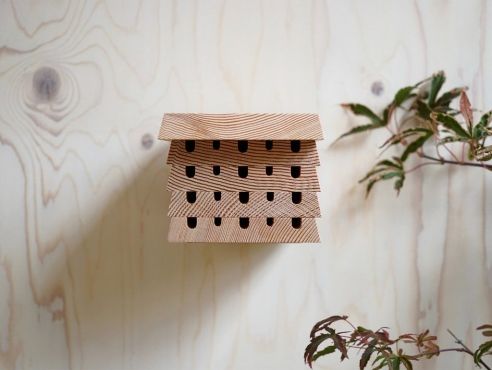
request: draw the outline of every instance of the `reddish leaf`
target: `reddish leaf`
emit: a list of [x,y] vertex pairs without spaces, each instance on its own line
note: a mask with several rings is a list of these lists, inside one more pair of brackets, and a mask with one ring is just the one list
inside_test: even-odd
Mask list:
[[460,110],[463,116],[467,122],[469,127],[471,127],[473,123],[473,113],[472,111],[470,102],[465,91],[461,91],[460,102]]

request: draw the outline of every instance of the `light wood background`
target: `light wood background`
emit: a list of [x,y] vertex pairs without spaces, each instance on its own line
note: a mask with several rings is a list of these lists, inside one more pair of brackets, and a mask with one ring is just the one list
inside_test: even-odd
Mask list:
[[[447,71],[451,85],[469,84],[471,97],[478,107],[492,107],[492,1],[410,1],[282,0],[123,1],[7,0],[0,2],[0,368],[48,370],[145,369],[304,369],[302,355],[312,323],[330,314],[347,313],[359,324],[375,327],[387,325],[397,332],[429,328],[442,337],[442,345],[453,345],[445,330],[450,327],[472,346],[477,340],[472,328],[492,319],[492,176],[475,169],[430,168],[412,175],[398,199],[389,185],[379,186],[368,200],[356,181],[374,162],[383,133],[330,146],[333,139],[356,122],[339,110],[338,103],[351,99],[381,108],[401,85],[413,82],[441,68]],[[321,195],[321,246],[173,245],[166,244],[168,195],[164,187],[170,170],[164,165],[168,144],[155,141],[163,112],[320,112],[326,140],[319,144]],[[426,363],[424,369],[472,369],[471,362],[453,354]],[[318,369],[354,369],[356,362],[340,366],[336,358],[319,361]]]

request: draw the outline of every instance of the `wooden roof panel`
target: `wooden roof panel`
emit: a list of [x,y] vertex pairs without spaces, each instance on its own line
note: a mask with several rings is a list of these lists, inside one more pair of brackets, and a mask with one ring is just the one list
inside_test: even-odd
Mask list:
[[267,114],[204,114],[182,113],[166,113],[163,117],[158,139],[167,140],[174,140],[178,139],[187,140],[319,140],[323,138],[318,114],[301,113],[289,114],[283,113]]

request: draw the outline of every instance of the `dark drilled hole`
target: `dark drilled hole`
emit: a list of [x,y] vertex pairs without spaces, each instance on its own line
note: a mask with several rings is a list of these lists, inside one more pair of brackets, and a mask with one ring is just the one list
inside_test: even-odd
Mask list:
[[195,175],[195,166],[186,166],[186,171],[185,169],[186,175],[189,178],[193,178]]
[[238,148],[239,152],[243,153],[247,151],[248,149],[248,141],[246,140],[239,140],[238,143]]
[[196,192],[194,191],[189,191],[187,192],[186,193],[186,198],[188,202],[192,204],[195,203],[196,199]]
[[249,202],[249,192],[239,192],[239,201],[243,204],[245,204]]
[[301,144],[300,140],[292,140],[291,143],[291,151],[296,153],[300,151],[301,149]]
[[215,150],[219,150],[220,148],[220,141],[218,140],[213,140],[212,145],[213,149]]
[[292,227],[296,229],[299,229],[301,227],[302,223],[302,219],[300,218],[292,218]]
[[216,217],[215,216],[214,221],[215,226],[220,226],[221,224],[221,217]]
[[300,192],[292,192],[292,201],[294,204],[298,204],[301,203],[302,199],[302,193]]
[[238,176],[242,178],[246,178],[248,175],[248,166],[238,166]]
[[239,224],[242,229],[247,229],[249,226],[249,218],[239,218]]
[[265,146],[266,150],[272,150],[273,146],[273,141],[271,140],[266,140],[265,142]]
[[216,165],[214,165],[213,168],[213,174],[217,176],[218,175],[220,175],[220,166]]
[[195,141],[193,140],[186,140],[185,143],[185,148],[187,152],[193,152],[195,149]]
[[187,225],[189,228],[194,229],[197,225],[197,218],[195,217],[187,217]]
[[214,197],[215,201],[220,201],[221,199],[221,193],[220,191],[216,191],[215,193],[214,191]]
[[267,192],[266,195],[267,200],[269,201],[273,201],[274,199],[274,192]]
[[271,176],[273,173],[273,166],[266,166],[266,174],[267,176]]
[[274,222],[274,218],[270,217],[268,217],[266,221],[267,225],[269,226],[273,226]]
[[299,166],[291,166],[291,176],[294,178],[299,178],[301,174],[301,167]]

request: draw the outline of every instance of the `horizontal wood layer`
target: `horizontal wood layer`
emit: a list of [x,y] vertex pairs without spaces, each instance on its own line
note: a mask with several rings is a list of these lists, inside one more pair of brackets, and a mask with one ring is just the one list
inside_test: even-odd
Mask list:
[[318,114],[202,114],[166,113],[163,117],[158,139],[167,140],[181,139],[190,140],[194,139],[199,140],[209,139],[214,140],[318,140],[323,138]]
[[309,218],[320,217],[320,211],[316,193],[310,192],[301,193],[301,202],[295,205],[292,200],[292,193],[288,192],[274,192],[272,201],[267,200],[267,196],[265,192],[250,192],[248,202],[243,204],[239,199],[239,192],[221,192],[220,200],[215,200],[213,192],[197,192],[194,203],[188,202],[186,192],[176,192],[172,192],[168,215],[172,217],[184,217],[188,216],[203,217],[213,217],[217,216],[226,217],[305,217]]
[[291,170],[290,166],[278,166],[274,168],[271,176],[265,175],[265,167],[248,166],[248,175],[245,179],[238,176],[238,166],[220,166],[220,175],[214,175],[212,167],[199,166],[195,167],[195,173],[193,178],[187,177],[185,166],[172,166],[167,188],[171,191],[278,191],[304,191],[319,192],[320,190],[316,170],[314,166],[303,166],[301,169],[301,175],[297,178],[291,177]]
[[319,243],[319,237],[315,219],[311,218],[303,219],[300,229],[293,228],[291,218],[275,218],[272,226],[268,226],[265,218],[251,218],[247,229],[240,228],[239,219],[235,218],[222,218],[220,226],[215,226],[213,218],[198,218],[195,229],[190,229],[187,224],[187,219],[183,217],[171,218],[168,236],[169,242],[204,242],[227,243]]
[[240,152],[238,149],[238,140],[227,140],[221,141],[219,149],[214,149],[212,140],[195,140],[193,151],[188,152],[186,149],[185,140],[172,140],[167,160],[167,163],[173,165],[231,165],[238,164],[261,165],[289,165],[296,164],[303,165],[308,164],[315,165],[319,165],[319,160],[315,141],[311,140],[301,141],[299,152],[292,152],[291,145],[291,141],[287,140],[273,141],[271,150],[266,150],[266,145],[264,140],[260,140],[248,141],[247,152]]

